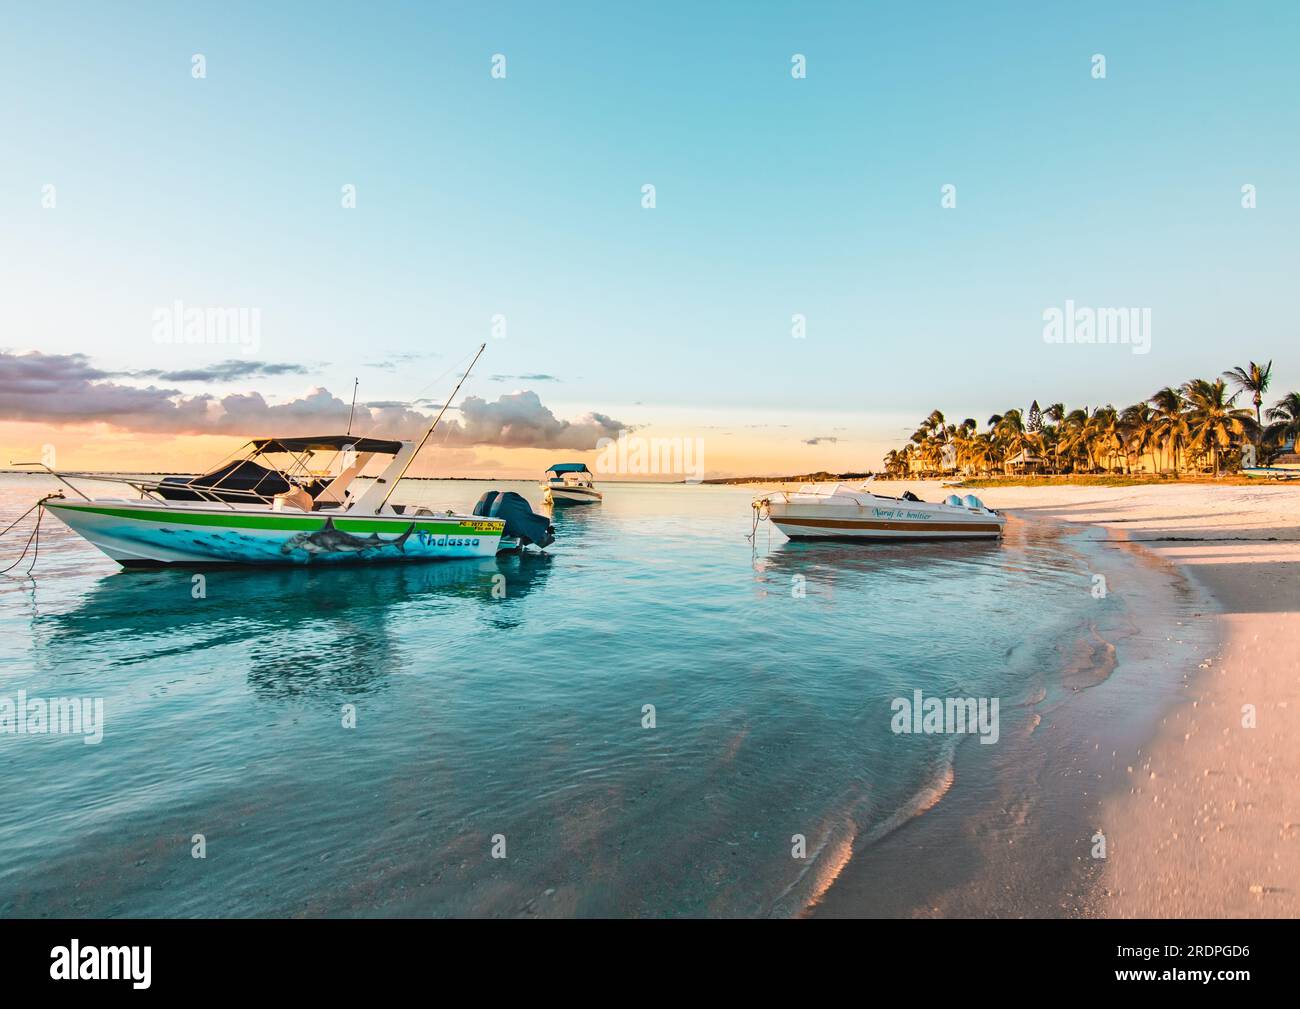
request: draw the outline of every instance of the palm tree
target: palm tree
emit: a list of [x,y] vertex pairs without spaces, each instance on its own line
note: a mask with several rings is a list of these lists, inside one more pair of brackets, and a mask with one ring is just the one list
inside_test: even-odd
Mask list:
[[952,428],[951,439],[954,449],[955,461],[958,469],[964,469],[972,465],[971,454],[971,443],[977,427],[977,422],[972,418],[967,418],[958,425]]
[[993,438],[999,449],[1004,465],[1025,447],[1025,429],[1022,411],[1013,408],[1002,414],[991,417],[989,421]]
[[891,476],[898,477],[906,475],[908,468],[908,463],[906,450],[890,450],[884,458],[886,473]]
[[1189,435],[1185,413],[1185,403],[1182,393],[1173,387],[1168,386],[1159,390],[1152,396],[1150,401],[1155,408],[1157,436],[1162,446],[1170,452],[1170,459],[1175,473],[1179,468],[1179,450],[1187,446]]
[[1158,425],[1156,417],[1149,403],[1144,402],[1127,407],[1121,414],[1121,422],[1125,435],[1125,452],[1136,452],[1139,464],[1143,455],[1150,451],[1154,469],[1158,469],[1155,451],[1158,441]]
[[925,430],[924,425],[910,436],[910,442],[906,447],[910,474],[913,461],[923,461],[926,451],[926,447],[930,434]]
[[926,473],[939,473],[941,469],[942,453],[942,442],[937,438],[932,436],[921,448],[920,456]]
[[1092,438],[1094,446],[1093,456],[1100,458],[1100,452],[1105,451],[1108,471],[1114,471],[1115,458],[1121,450],[1123,441],[1119,415],[1113,406],[1109,405],[1095,409],[1091,421]]
[[915,445],[910,441],[898,450],[892,450],[886,455],[885,460],[887,470],[899,476],[905,477],[911,474],[912,462],[914,457]]
[[1072,410],[1064,416],[1059,426],[1059,448],[1064,451],[1072,471],[1076,469],[1080,453],[1086,460],[1086,468],[1090,470],[1092,465],[1088,435],[1086,430],[1089,414],[1086,408]]
[[1223,377],[1238,386],[1239,392],[1251,392],[1255,409],[1257,426],[1262,427],[1261,406],[1264,394],[1270,386],[1272,360],[1262,367],[1254,361],[1249,362],[1248,368],[1235,367],[1223,373]]
[[986,473],[990,471],[997,459],[997,447],[991,434],[987,433],[980,433],[973,438],[970,450],[970,460],[979,472]]
[[915,447],[913,457],[918,460],[925,471],[939,471],[941,467],[943,446],[949,439],[950,426],[946,427],[943,413],[936,408],[921,423],[917,430],[912,434],[910,440]]
[[1270,422],[1265,432],[1269,441],[1280,449],[1285,447],[1288,441],[1295,443],[1300,436],[1300,393],[1290,392],[1266,412]]
[[1253,434],[1257,426],[1249,411],[1235,406],[1235,401],[1240,392],[1228,397],[1224,380],[1220,378],[1212,383],[1203,379],[1193,379],[1184,384],[1183,391],[1189,406],[1187,423],[1191,436],[1191,446],[1203,454],[1208,446],[1213,459],[1215,477],[1219,476],[1221,451],[1231,445],[1234,438],[1248,437]]
[[1043,430],[1045,451],[1050,448],[1053,459],[1053,472],[1060,472],[1061,426],[1066,414],[1065,405],[1059,402],[1050,405],[1041,412],[1044,422]]

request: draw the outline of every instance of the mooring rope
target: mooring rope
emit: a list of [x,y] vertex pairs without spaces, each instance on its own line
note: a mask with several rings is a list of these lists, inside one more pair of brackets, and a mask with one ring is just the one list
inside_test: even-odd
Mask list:
[[61,493],[42,498],[2,531],[0,531],[0,536],[7,534],[33,512],[37,512],[36,523],[22,551],[16,560],[6,567],[0,569],[0,574],[7,574],[22,563],[30,549],[33,557],[26,573],[30,577],[39,556],[39,537],[41,522],[45,512],[45,502],[50,499],[64,497]]
[[[746,537],[750,542],[756,546],[756,534],[759,523],[768,521],[768,516],[766,510],[770,504],[769,498],[763,498],[752,503],[752,513],[751,532]],[[770,540],[770,526],[769,528],[769,542]]]

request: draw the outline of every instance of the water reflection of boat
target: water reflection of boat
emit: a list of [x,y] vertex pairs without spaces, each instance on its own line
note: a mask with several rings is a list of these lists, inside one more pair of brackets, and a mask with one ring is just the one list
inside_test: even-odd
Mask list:
[[[92,653],[102,665],[133,666],[164,654],[181,663],[188,652],[202,658],[231,647],[247,663],[249,682],[258,692],[287,696],[305,692],[354,691],[379,685],[397,664],[411,620],[482,620],[507,627],[527,619],[518,603],[546,583],[552,558],[545,554],[518,554],[449,565],[370,566],[350,568],[240,570],[236,580],[216,571],[197,584],[190,573],[167,569],[127,574],[119,572],[100,578],[71,610],[36,615],[33,630],[51,662],[74,666]],[[203,598],[193,598],[201,585]]]
[[756,560],[758,570],[770,574],[807,574],[814,569],[826,570],[833,577],[885,574],[912,577],[935,578],[937,568],[952,568],[955,576],[988,565],[1005,566],[1006,557],[996,540],[967,540],[949,544],[901,542],[880,544],[878,548],[868,551],[845,551],[838,542],[794,539],[775,544]]

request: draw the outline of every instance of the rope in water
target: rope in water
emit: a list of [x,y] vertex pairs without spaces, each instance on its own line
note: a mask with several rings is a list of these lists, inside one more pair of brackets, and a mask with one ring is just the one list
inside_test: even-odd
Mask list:
[[[41,499],[2,531],[0,531],[0,536],[4,536],[35,510],[37,514],[36,523],[22,551],[16,560],[6,567],[0,569],[0,574],[6,574],[21,564],[26,557],[29,550],[32,550],[32,558],[26,574],[30,575],[39,557],[40,533],[41,522],[45,513],[45,501],[50,499],[46,497]],[[62,497],[61,493],[50,497]]]
[[756,534],[759,523],[768,521],[768,517],[767,510],[770,504],[769,499],[764,498],[752,503],[752,513],[751,532],[746,537],[751,543],[755,543]]

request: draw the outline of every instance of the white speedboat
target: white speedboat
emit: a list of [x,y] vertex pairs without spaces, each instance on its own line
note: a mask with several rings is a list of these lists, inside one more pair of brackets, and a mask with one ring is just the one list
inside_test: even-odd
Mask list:
[[959,498],[955,493],[940,503],[924,502],[909,492],[898,498],[880,495],[866,489],[866,485],[804,484],[798,490],[769,492],[753,501],[757,520],[770,520],[791,539],[830,539],[878,541],[997,539],[1003,535],[1006,520],[1003,515],[986,507],[974,494]]
[[602,494],[595,489],[592,475],[584,463],[562,463],[554,465],[547,470],[545,479],[540,485],[544,492],[543,500],[547,503],[563,505],[597,503],[604,499]]
[[[81,536],[123,566],[238,564],[306,564],[492,557],[499,549],[534,544],[546,548],[553,540],[553,527],[517,494],[487,491],[469,515],[389,502],[394,491],[439,421],[435,419],[419,442],[344,435],[254,439],[233,460],[200,477],[152,479],[49,471],[77,496],[47,496],[41,504]],[[107,481],[131,488],[137,497],[90,498],[77,484],[85,480]],[[390,460],[366,487],[362,472],[376,456]]]
[[1289,481],[1300,479],[1300,465],[1280,465],[1247,467],[1241,470],[1241,474],[1249,478]]

